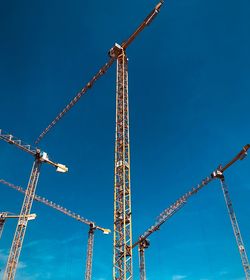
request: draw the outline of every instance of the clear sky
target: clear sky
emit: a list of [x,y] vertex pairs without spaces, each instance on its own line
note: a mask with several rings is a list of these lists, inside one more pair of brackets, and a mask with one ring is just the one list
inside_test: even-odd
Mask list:
[[[129,59],[129,77],[132,207],[134,240],[153,224],[158,214],[214,170],[221,163],[225,163],[237,154],[245,144],[250,142],[249,118],[250,92],[250,19],[250,1],[202,0],[176,1],[169,0],[165,3],[158,17],[136,40],[127,51]],[[153,0],[147,1],[82,1],[78,0],[22,1],[1,1],[0,18],[0,81],[1,91],[0,112],[1,128],[29,143],[33,143],[40,133],[56,115],[88,81],[108,59],[107,53],[116,41],[120,43],[130,35],[157,3]],[[114,65],[41,142],[41,148],[47,152],[53,160],[68,165],[70,172],[66,174],[57,174],[51,166],[43,166],[36,192],[94,221],[101,226],[113,229],[113,191],[115,116],[115,65]],[[147,274],[148,280],[244,280],[244,274],[219,182],[215,181],[189,200],[185,207],[162,226],[161,230],[150,237],[151,245],[146,254]],[[35,201],[31,212],[37,213],[37,220],[29,222],[16,280],[83,279],[88,227]],[[246,249],[250,252],[250,172],[250,159],[246,158],[232,167],[225,173]],[[31,156],[0,141],[0,177],[12,183],[26,187],[33,160]],[[93,268],[93,280],[109,280],[112,276],[112,251],[113,237],[96,232]],[[20,212],[23,195],[2,185],[0,189],[0,211]],[[8,220],[0,244],[0,277],[3,271],[17,222]],[[134,278],[138,280],[138,253],[134,250]]]

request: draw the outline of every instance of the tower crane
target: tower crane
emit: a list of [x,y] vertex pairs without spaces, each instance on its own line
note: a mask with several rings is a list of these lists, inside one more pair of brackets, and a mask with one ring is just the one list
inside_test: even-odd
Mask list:
[[126,54],[126,50],[129,46],[145,27],[149,26],[150,24],[159,12],[164,1],[161,0],[148,15],[131,36],[120,45],[116,43],[109,51],[109,60],[85,86],[56,117],[45,129],[39,136],[36,141],[37,144],[54,126],[79,100],[93,85],[111,66],[115,60],[117,61],[116,84],[116,129],[115,152],[115,161],[114,206],[114,233],[113,256],[113,280],[131,280],[133,276],[132,269],[132,231],[131,208],[130,175],[130,155],[129,132],[129,119],[128,96],[128,60]]
[[[103,76],[116,60],[116,55],[112,55],[109,59],[89,81],[63,109],[52,121],[41,133],[38,137],[35,142],[35,144],[38,144],[44,137],[55,125],[80,99],[89,89],[91,89],[95,82],[102,76]],[[160,1],[147,17],[145,19],[143,22],[129,38],[121,44],[121,47],[124,51],[145,27],[149,25],[159,12],[164,0],[160,0]],[[117,48],[120,49],[120,47]]]
[[246,280],[250,280],[250,267],[246,251],[241,234],[240,230],[233,207],[231,199],[229,195],[228,187],[225,181],[225,177],[223,175],[220,179],[221,184],[226,204],[230,219],[233,229],[234,234],[238,248],[240,255],[242,263],[246,278]]
[[[220,166],[213,172],[209,176],[202,180],[198,186],[193,188],[188,192],[181,197],[174,203],[163,211],[157,218],[155,224],[146,230],[131,247],[134,248],[138,245],[139,253],[139,262],[140,276],[140,280],[146,280],[145,257],[145,250],[149,247],[150,243],[148,237],[154,232],[160,229],[160,228],[165,222],[182,208],[190,197],[195,194],[199,191],[206,185],[216,178],[220,178],[222,183],[223,190],[227,203],[237,242],[241,255],[243,265],[245,273],[249,277],[249,273],[250,269],[247,257],[243,243],[237,223],[235,215],[233,210],[231,201],[229,197],[228,190],[225,184],[223,173],[226,170],[237,161],[243,159],[247,155],[247,151],[250,147],[250,145],[248,144],[243,147],[243,148],[233,159],[224,166]],[[248,280],[250,279],[250,278],[246,278]]]
[[117,60],[116,81],[116,126],[115,149],[114,201],[114,233],[113,256],[113,280],[133,280],[132,255],[132,228],[131,205],[130,171],[130,151],[129,128],[129,114],[128,91],[128,59],[126,53],[127,48],[144,28],[149,25],[159,12],[164,1],[160,1],[131,36],[120,45],[116,44],[109,52],[111,59],[115,58]]
[[[232,201],[229,194],[229,190],[227,185],[225,181],[225,177],[223,171],[223,167],[219,166],[218,170],[214,173],[214,176],[220,180],[221,185],[226,205],[230,219],[232,226],[235,238],[240,255],[242,264],[246,278],[246,280],[250,280],[250,266],[247,255],[246,251],[241,234],[239,226],[237,220],[235,212],[233,206]],[[250,146],[250,145],[246,145],[248,146],[245,146],[245,153],[241,155],[240,159],[242,160],[247,154],[247,150]]]
[[[34,199],[34,200],[46,205],[68,216],[89,226],[87,252],[86,265],[85,276],[85,280],[91,280],[92,270],[93,246],[94,246],[94,234],[95,230],[99,230],[100,231],[104,233],[102,234],[108,234],[111,232],[110,229],[107,229],[99,226],[94,222],[85,218],[78,214],[64,207],[45,198],[35,194]],[[21,187],[8,182],[2,179],[0,179],[0,183],[1,183],[11,188],[16,190],[21,193],[25,194],[25,190]]]
[[[6,219],[15,218],[20,218],[20,215],[15,215],[8,212],[1,212],[0,215],[0,240],[3,232],[3,230]],[[30,220],[34,220],[36,218],[36,214],[29,214],[28,216],[27,214],[27,219]]]
[[51,161],[46,153],[42,151],[38,148],[34,148],[30,145],[25,144],[21,140],[14,137],[13,135],[4,133],[0,128],[0,139],[10,144],[12,144],[24,151],[30,154],[34,157],[34,162],[32,168],[31,173],[28,184],[25,194],[23,203],[14,237],[10,251],[3,279],[6,280],[12,280],[14,279],[23,242],[26,230],[28,223],[28,216],[30,213],[40,172],[40,170],[42,163],[47,163],[55,167],[57,172],[61,172],[64,173],[68,171],[68,169],[65,165],[57,163]]

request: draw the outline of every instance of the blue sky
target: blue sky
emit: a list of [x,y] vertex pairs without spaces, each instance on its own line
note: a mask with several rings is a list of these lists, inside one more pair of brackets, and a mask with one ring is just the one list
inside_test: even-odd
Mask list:
[[[249,79],[250,72],[249,1],[183,1],[167,1],[156,19],[136,40],[127,51],[129,59],[129,80],[133,233],[134,240],[152,224],[159,213],[208,175],[221,163],[226,163],[246,144],[250,142],[249,121],[250,88]],[[1,128],[29,143],[33,143],[40,133],[56,115],[88,81],[108,59],[107,53],[116,41],[120,43],[128,37],[157,3],[156,1],[88,1],[20,1],[2,1],[0,12],[0,77],[1,93],[0,112]],[[47,136],[41,143],[41,148],[48,152],[53,160],[68,165],[70,172],[66,174],[57,174],[51,166],[43,166],[37,190],[37,194],[59,203],[104,227],[113,228],[113,186],[115,119],[115,66],[113,66]],[[187,205],[150,238],[151,245],[146,253],[147,273],[148,279],[167,280],[243,280],[244,275],[219,182],[213,182],[190,200]],[[40,279],[81,279],[84,271],[88,227],[38,203],[34,203],[32,211],[37,214],[37,219],[29,223],[21,256],[17,280]],[[249,198],[250,194],[250,163],[247,159],[236,164],[225,174],[246,248],[250,250]],[[17,185],[26,187],[33,159],[27,154],[1,141],[0,177]],[[112,235],[104,236],[97,231],[95,238],[93,280],[109,280],[112,274]],[[19,212],[23,196],[1,185],[0,205],[2,211]],[[8,220],[0,244],[0,269],[4,269],[6,258],[15,229],[16,221]],[[136,249],[134,255],[135,279],[138,279],[138,257]]]

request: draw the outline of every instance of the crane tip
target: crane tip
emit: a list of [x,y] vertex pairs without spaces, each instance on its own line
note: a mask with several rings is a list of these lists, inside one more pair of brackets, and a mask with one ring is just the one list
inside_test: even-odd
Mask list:
[[155,9],[158,10],[160,9],[164,2],[164,0],[162,0],[156,5]]
[[110,234],[111,232],[111,230],[109,229],[103,229],[103,234]]

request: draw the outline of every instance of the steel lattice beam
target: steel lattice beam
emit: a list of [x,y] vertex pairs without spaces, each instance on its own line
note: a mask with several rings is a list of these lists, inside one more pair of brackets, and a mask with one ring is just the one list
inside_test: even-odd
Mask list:
[[12,244],[8,259],[6,268],[3,279],[6,280],[14,280],[16,271],[21,250],[28,222],[28,216],[30,213],[31,209],[38,180],[40,172],[41,163],[40,158],[38,154],[33,165],[30,178],[24,199],[22,208],[20,214],[20,218],[19,218],[15,234]]
[[13,145],[35,157],[35,160],[32,169],[27,189],[26,190],[25,195],[18,222],[16,230],[9,255],[3,279],[6,280],[14,280],[15,275],[22,246],[27,226],[29,219],[30,213],[34,198],[35,194],[36,187],[38,180],[40,172],[40,168],[42,163],[47,163],[55,167],[56,167],[56,171],[64,173],[68,171],[68,169],[65,165],[53,162],[48,157],[47,153],[43,152],[38,148],[34,148],[30,145],[25,144],[19,139],[10,134],[3,133],[3,132],[0,128],[0,139],[8,143]]
[[144,248],[139,247],[139,260],[140,276],[140,280],[146,280],[146,276],[145,263],[145,252]]
[[[139,238],[133,245],[132,248],[136,247],[138,244],[139,250],[139,260],[140,276],[140,280],[146,280],[145,257],[145,249],[149,247],[149,243],[147,239],[152,233],[160,229],[160,228],[165,222],[182,208],[190,197],[195,194],[202,189],[202,188],[213,180],[217,178],[221,179],[224,178],[223,173],[225,171],[235,163],[239,160],[242,160],[246,157],[248,149],[250,148],[250,144],[246,144],[242,149],[232,160],[223,166],[221,165],[213,172],[207,177],[201,181],[201,183],[194,187],[188,192],[181,197],[173,204],[169,207],[164,210],[158,217],[154,225],[147,229]],[[249,273],[250,269],[247,257],[236,219],[232,206],[232,203],[229,197],[228,190],[226,185],[222,185],[228,209],[230,214],[230,218],[232,222],[237,242],[241,255],[243,265],[247,278],[245,279],[249,280]]]
[[230,219],[233,229],[234,234],[238,248],[240,255],[242,263],[246,278],[246,280],[250,280],[250,267],[246,251],[241,234],[239,226],[237,221],[235,212],[233,208],[232,201],[230,197],[228,187],[225,181],[225,179],[223,175],[222,175],[220,179],[222,189],[226,204]]
[[[40,195],[35,194],[34,199],[35,200],[52,208],[76,220],[82,223],[86,224],[90,226],[94,224],[96,229],[100,230],[101,231],[105,234],[109,234],[110,233],[110,229],[104,228],[95,224],[94,222],[88,219],[87,219],[80,215],[56,203],[47,199],[47,198],[39,196]],[[25,194],[26,191],[20,186],[17,186],[2,179],[0,179],[0,183],[1,183],[21,193]]]
[[115,153],[115,174],[114,197],[114,244],[113,267],[113,280],[128,280],[132,279],[132,234],[131,211],[130,173],[129,129],[128,91],[128,60],[123,49],[118,47],[115,51],[120,52],[120,54],[117,59],[117,77],[116,100],[116,130]]
[[[101,76],[103,76],[116,60],[116,57],[110,57],[109,61],[102,66],[99,70],[83,88],[77,94],[67,105],[53,120],[42,132],[39,136],[35,142],[37,145],[44,137],[57,123],[80,99],[94,84]],[[150,25],[150,24],[157,15],[159,12],[163,3],[163,0],[160,0],[160,1],[155,7],[148,15],[140,25],[127,40],[123,41],[121,45],[124,50],[128,47],[145,27]]]
[[92,265],[93,253],[94,239],[94,235],[95,229],[96,229],[94,225],[91,225],[89,230],[88,237],[87,253],[86,264],[85,276],[85,280],[91,280],[92,272]]
[[149,244],[149,240],[145,239],[141,241],[139,245],[139,262],[140,276],[140,280],[146,280],[146,276],[145,259],[145,249],[149,247],[150,243]]
[[5,222],[5,218],[0,218],[0,240],[2,235],[2,234]]

